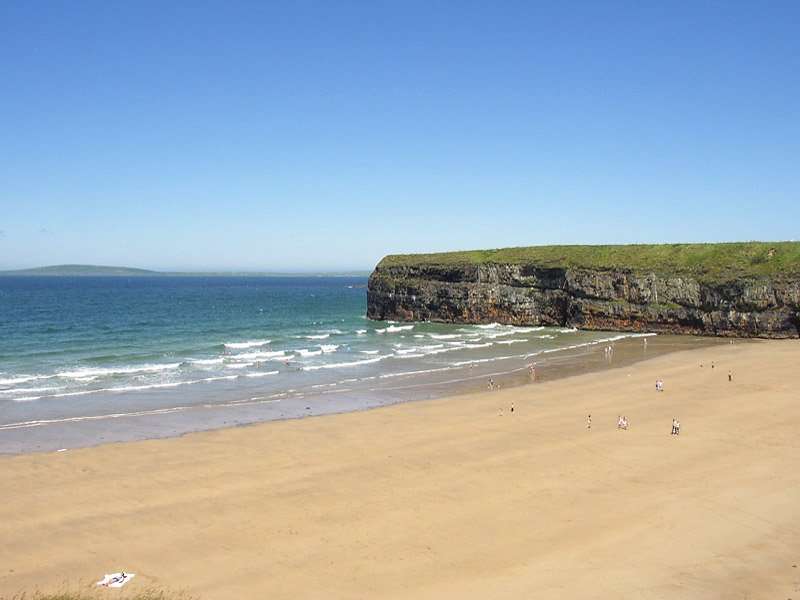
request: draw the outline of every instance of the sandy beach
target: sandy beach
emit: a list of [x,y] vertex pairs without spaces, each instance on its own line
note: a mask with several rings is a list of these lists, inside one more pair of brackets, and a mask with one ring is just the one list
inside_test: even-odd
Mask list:
[[[374,410],[197,433],[180,438],[116,444],[66,452],[0,457],[0,598],[26,590],[86,586],[106,573],[123,569],[138,575],[124,590],[104,593],[122,597],[148,586],[182,590],[200,599],[295,598],[345,599],[524,598],[800,598],[800,406],[796,384],[800,343],[791,340],[742,342],[675,353],[621,368],[522,387],[397,405]],[[631,424],[627,432],[616,429],[617,415],[627,415]],[[669,435],[673,416],[683,424],[680,437]],[[655,392],[655,379],[663,378],[665,392]]]

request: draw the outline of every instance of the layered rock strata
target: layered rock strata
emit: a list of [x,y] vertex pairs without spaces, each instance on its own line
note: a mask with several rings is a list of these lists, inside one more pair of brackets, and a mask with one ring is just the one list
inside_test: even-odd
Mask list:
[[518,325],[572,326],[584,329],[668,333],[736,337],[797,338],[800,327],[800,279],[755,278],[710,283],[683,276],[669,276],[629,271],[576,268],[541,268],[534,264],[489,264],[467,265],[378,265],[370,277],[368,287],[367,316],[372,319],[384,319],[465,323],[498,323]]

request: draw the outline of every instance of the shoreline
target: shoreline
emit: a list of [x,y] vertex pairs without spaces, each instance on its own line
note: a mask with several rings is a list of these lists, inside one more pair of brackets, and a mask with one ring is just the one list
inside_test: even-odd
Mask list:
[[[729,340],[703,337],[659,335],[627,337],[606,343],[560,349],[556,352],[510,362],[510,368],[492,367],[494,363],[477,360],[475,373],[472,368],[453,379],[416,381],[417,375],[397,379],[398,385],[372,389],[352,390],[342,388],[316,392],[281,393],[223,402],[195,402],[191,393],[187,392],[186,401],[171,407],[75,416],[61,419],[23,422],[0,425],[0,456],[60,451],[147,440],[183,437],[190,434],[273,422],[370,410],[401,403],[437,398],[456,397],[485,390],[485,382],[491,378],[502,388],[515,388],[533,383],[524,364],[531,361],[538,365],[536,383],[567,378],[589,372],[600,372],[688,349],[728,344]],[[606,344],[616,349],[613,358],[603,355],[600,348]],[[606,332],[613,338],[626,333]],[[743,344],[758,342],[753,340],[740,340]],[[643,344],[642,339],[649,339],[649,346]]]
[[[626,366],[528,386],[394,405],[383,410],[351,412],[322,419],[299,419],[198,433],[177,438],[114,444],[65,452],[0,457],[0,486],[7,491],[0,509],[0,599],[18,592],[91,582],[103,573],[121,569],[138,574],[127,593],[152,586],[182,589],[200,599],[269,598],[504,598],[789,597],[800,585],[799,561],[800,475],[795,467],[800,416],[792,376],[800,354],[800,345],[790,340],[728,345],[672,353]],[[684,426],[680,437],[669,436],[669,420],[676,415]],[[616,414],[630,416],[630,431],[616,430]],[[663,394],[652,389],[657,376],[666,382]],[[592,431],[586,431],[586,413],[593,414]]]

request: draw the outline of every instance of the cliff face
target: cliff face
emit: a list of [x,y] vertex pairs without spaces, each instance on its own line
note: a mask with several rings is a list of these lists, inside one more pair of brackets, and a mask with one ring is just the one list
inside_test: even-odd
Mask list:
[[368,288],[367,317],[374,319],[419,320],[462,323],[500,323],[518,325],[554,325],[603,330],[662,332],[699,335],[786,338],[797,338],[800,327],[800,279],[753,278],[717,283],[701,282],[690,277],[673,277],[616,270],[575,268],[544,268],[528,264],[498,264],[452,265],[378,265],[370,278]]

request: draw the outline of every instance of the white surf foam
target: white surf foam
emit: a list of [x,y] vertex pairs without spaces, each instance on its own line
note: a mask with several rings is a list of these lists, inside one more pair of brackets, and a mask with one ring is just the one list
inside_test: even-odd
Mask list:
[[555,353],[569,350],[578,349],[595,345],[617,341],[628,338],[648,337],[655,334],[622,334],[581,343],[562,347],[543,350],[526,354],[501,356],[479,359],[461,361],[450,363],[453,367],[464,366],[472,364],[492,362],[513,359],[526,359],[545,354]]
[[0,394],[4,394],[8,395],[12,394],[29,393],[37,393],[57,391],[61,390],[66,389],[66,386],[56,386],[52,387],[42,387],[20,388],[16,388],[10,389],[0,390]]
[[338,363],[331,363],[323,365],[306,366],[302,369],[309,371],[323,369],[332,369],[354,367],[378,362],[392,355],[383,355],[374,358],[357,361]]
[[303,336],[307,339],[312,340],[321,340],[329,338],[331,334],[329,333],[324,333],[326,334],[309,335]]
[[303,349],[296,350],[296,353],[303,357],[310,357],[322,355],[323,351],[321,349],[313,351],[305,348]]
[[231,349],[244,349],[258,347],[263,346],[270,343],[272,340],[249,340],[251,341],[225,343],[224,347]]
[[414,325],[404,325],[400,326],[394,325],[389,325],[391,326],[381,329],[376,329],[375,332],[378,333],[394,333],[402,331],[408,331],[414,328]]
[[180,367],[181,363],[164,363],[162,364],[157,364],[135,365],[123,367],[93,368],[89,367],[77,369],[73,371],[67,371],[59,372],[55,375],[60,378],[73,379],[78,379],[90,377],[98,377],[122,374],[158,372],[176,369]]
[[194,380],[164,383],[159,383],[144,385],[132,385],[107,388],[102,388],[90,390],[83,390],[47,395],[43,395],[27,397],[13,398],[14,402],[23,402],[42,399],[61,398],[102,393],[121,393],[135,391],[170,388],[201,383],[225,380],[231,380],[236,379],[239,375],[230,375],[226,376],[218,376]]
[[269,352],[255,352],[238,354],[234,357],[241,360],[263,360],[279,358],[286,358],[286,351],[271,351]]
[[429,351],[435,350],[439,349],[444,348],[444,344],[437,344],[433,345],[427,345],[419,346],[419,350],[428,352]]
[[205,365],[222,364],[225,359],[222,357],[217,358],[207,359],[191,359],[188,361],[192,364],[201,365]]
[[444,367],[440,368],[436,368],[420,370],[395,373],[391,373],[385,374],[378,376],[379,379],[383,379],[399,377],[411,375],[415,375],[438,372],[447,371],[452,370],[452,367]]
[[521,334],[544,330],[544,327],[522,327],[508,326],[499,331],[492,333],[486,333],[482,334],[485,338],[493,339],[501,337],[506,337]]
[[245,377],[252,378],[256,378],[274,375],[279,374],[279,371],[275,370],[277,371],[262,372],[254,373],[249,373],[245,375]]
[[426,355],[434,355],[451,352],[457,351],[465,349],[465,345],[459,345],[457,346],[443,347],[443,348],[427,351],[426,350]]
[[462,361],[455,362],[449,364],[455,367],[481,363],[485,363],[511,359],[516,358],[526,358],[526,355],[513,355],[511,356],[502,356],[489,358],[477,359]]
[[320,348],[323,353],[331,353],[336,351],[339,347],[339,345],[335,344],[330,344],[328,345],[320,345]]
[[43,379],[47,379],[54,376],[36,375],[20,375],[15,377],[7,378],[0,379],[0,385],[14,385]]

